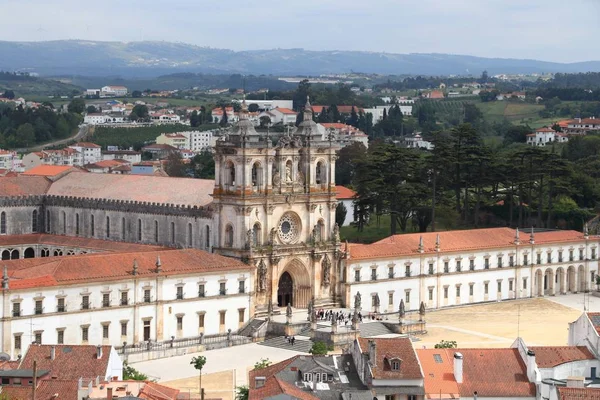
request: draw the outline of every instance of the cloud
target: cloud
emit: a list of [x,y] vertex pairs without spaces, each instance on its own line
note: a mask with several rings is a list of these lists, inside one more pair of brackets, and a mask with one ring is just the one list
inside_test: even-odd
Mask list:
[[600,33],[600,3],[596,0],[460,0],[311,0],[268,2],[187,0],[128,2],[109,0],[101,2],[83,2],[72,0],[2,0],[3,22],[0,26],[0,39],[19,41],[73,39],[124,41],[157,40],[184,42],[198,45],[239,50],[301,47],[313,50],[360,50],[396,53],[446,53],[509,58],[531,58],[552,61],[573,62],[600,58],[590,47]]

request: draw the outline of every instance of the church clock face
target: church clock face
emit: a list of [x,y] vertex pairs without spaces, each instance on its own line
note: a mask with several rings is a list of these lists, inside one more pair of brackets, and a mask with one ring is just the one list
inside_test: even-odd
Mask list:
[[298,239],[301,228],[300,220],[297,214],[290,212],[286,212],[281,218],[279,222],[278,229],[278,234],[279,238],[282,243],[287,244],[295,243]]

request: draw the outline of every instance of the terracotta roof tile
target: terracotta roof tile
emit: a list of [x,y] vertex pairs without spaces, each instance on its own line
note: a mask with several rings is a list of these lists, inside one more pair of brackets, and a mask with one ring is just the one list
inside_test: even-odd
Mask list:
[[453,363],[453,358],[449,353],[442,349],[417,349],[416,351],[423,370],[424,377],[425,393],[427,395],[431,394],[433,399],[437,395],[441,394],[443,398],[459,398],[459,388],[454,378]]
[[583,360],[591,360],[596,359],[586,346],[546,346],[534,347],[530,346],[529,349],[535,351],[535,359],[539,368],[551,368],[565,363]]
[[578,388],[558,387],[559,399],[562,400],[600,400],[600,388]]
[[[361,244],[350,244],[350,259],[385,258],[406,255],[418,254],[419,238],[423,237],[424,253],[435,253],[435,244],[438,233],[440,237],[440,247],[442,252],[465,251],[479,249],[504,248],[514,245],[515,230],[508,228],[489,228],[485,229],[478,229],[407,234],[395,235],[369,245]],[[567,230],[559,231],[535,232],[534,237],[536,244],[576,241],[583,241],[583,234],[576,231]],[[522,231],[520,235],[522,244],[526,244],[529,239],[529,234]]]
[[302,400],[318,400],[319,398],[301,390],[295,386],[287,383],[274,376],[272,376],[265,381],[265,385],[258,389],[251,389],[249,392],[249,400],[263,400],[263,399],[280,395],[285,395],[289,396],[293,399]]
[[28,170],[21,175],[30,176],[42,176],[53,177],[62,174],[71,170],[76,170],[71,166],[47,165],[41,165]]
[[283,114],[291,114],[295,115],[298,114],[294,111],[290,109],[286,108],[279,108],[279,107],[271,110],[271,112],[276,111],[277,111]]
[[77,380],[81,377],[94,378],[98,376],[102,379],[111,378],[106,376],[108,370],[109,358],[112,346],[102,346],[102,357],[98,360],[96,346],[92,345],[53,345],[56,348],[54,361],[50,358],[51,350],[51,345],[30,345],[20,365],[20,369],[33,369],[33,361],[37,361],[37,366],[38,370],[49,370],[51,376],[57,379]]
[[[49,400],[53,399],[62,400],[73,400],[78,398],[78,381],[74,379],[58,380],[53,379],[40,381],[36,392],[36,400]],[[55,397],[56,393],[59,395]]]
[[82,249],[97,250],[105,252],[140,252],[147,251],[168,250],[163,246],[110,241],[90,238],[64,236],[60,235],[42,234],[27,234],[23,235],[0,235],[0,247],[5,247],[17,245],[45,245],[49,247],[54,246],[63,246],[76,247]]
[[51,183],[48,179],[42,176],[2,176],[0,179],[0,197],[26,196],[33,195],[42,195],[46,193],[50,187]]
[[32,388],[28,387],[3,386],[2,389],[1,394],[6,395],[8,399],[13,400],[30,400],[32,395]]
[[352,199],[356,196],[356,192],[351,189],[348,188],[340,185],[336,185],[336,199],[340,200],[347,199]]
[[155,400],[176,400],[180,390],[152,382],[147,382],[142,388],[137,396],[142,399]]
[[[375,364],[372,368],[373,378],[385,380],[402,379],[422,379],[423,375],[414,349],[410,338],[374,338],[372,339],[358,338],[363,353],[368,353],[368,341],[373,340],[376,345],[376,359]],[[395,358],[401,360],[400,369],[398,372],[391,369],[391,361]]]
[[97,282],[117,281],[131,278],[134,261],[138,263],[138,276],[142,278],[156,275],[156,261],[159,256],[162,264],[162,274],[167,276],[172,275],[183,275],[209,273],[229,271],[250,271],[254,269],[238,260],[195,249],[183,249],[179,250],[165,250],[161,251],[101,254],[103,253],[43,258],[34,258],[3,261],[8,269],[9,281],[9,288],[13,289],[29,287],[39,287]]

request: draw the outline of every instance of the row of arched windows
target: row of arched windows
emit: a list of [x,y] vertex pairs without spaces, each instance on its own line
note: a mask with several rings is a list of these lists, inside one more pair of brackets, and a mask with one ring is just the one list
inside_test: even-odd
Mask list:
[[[0,212],[0,234],[7,234],[8,230],[7,215],[5,211],[1,211],[3,212]],[[33,210],[31,216],[31,232],[33,233],[37,233],[38,231],[38,212],[37,210]]]
[[[258,188],[263,185],[262,178],[262,168],[260,162],[255,162],[252,167],[251,174],[251,178],[252,186]],[[315,176],[315,183],[319,185],[327,183],[327,169],[325,164],[322,160],[316,163]],[[236,178],[236,171],[235,166],[232,161],[228,161],[225,166],[225,184],[229,186],[235,186]],[[288,160],[286,163],[285,170],[280,172],[281,178],[284,183],[291,181],[296,178],[292,174],[292,161]],[[274,169],[272,173],[276,173]]]

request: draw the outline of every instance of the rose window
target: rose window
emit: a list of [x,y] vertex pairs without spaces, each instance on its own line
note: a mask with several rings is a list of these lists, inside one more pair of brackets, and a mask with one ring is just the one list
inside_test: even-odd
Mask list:
[[279,238],[281,242],[287,244],[295,242],[298,238],[300,230],[300,221],[297,215],[293,213],[288,212],[282,216],[279,222],[278,233]]

